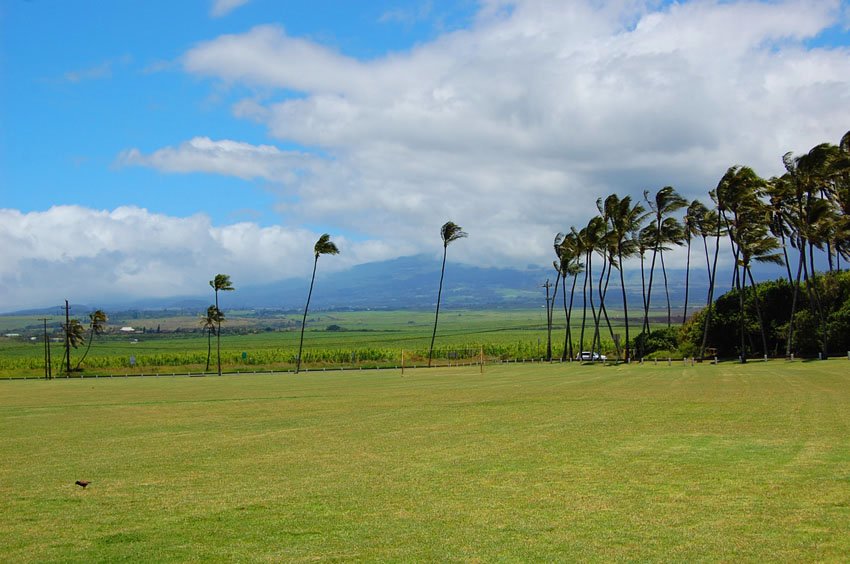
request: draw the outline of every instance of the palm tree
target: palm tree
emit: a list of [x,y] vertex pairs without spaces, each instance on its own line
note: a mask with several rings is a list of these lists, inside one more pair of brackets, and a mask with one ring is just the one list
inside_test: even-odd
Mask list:
[[444,251],[443,255],[440,280],[436,307],[434,327],[429,352],[428,366],[430,367],[432,362],[434,343],[436,334],[444,276],[448,245],[457,240],[469,236],[460,226],[451,221],[447,221],[441,228],[441,236],[443,243]]
[[637,237],[646,216],[645,209],[640,203],[632,205],[631,196],[626,196],[620,199],[615,195],[611,195],[606,199],[605,206],[612,228],[611,242],[617,259],[616,263],[619,274],[621,286],[625,321],[625,351],[624,358],[626,362],[630,362],[631,357],[628,309],[628,305],[624,279],[623,260],[637,255],[639,248]]
[[[563,239],[560,244],[558,250],[560,263],[561,275],[564,280],[562,287],[563,306],[565,317],[565,338],[564,347],[561,358],[565,361],[573,358],[573,348],[571,330],[571,314],[573,305],[574,293],[578,275],[581,273],[584,267],[580,260],[581,253],[578,250],[574,227]],[[573,278],[570,295],[569,306],[567,305],[566,294],[566,280],[568,276]]]
[[214,304],[207,307],[206,314],[201,319],[201,324],[208,334],[208,352],[205,371],[209,372],[211,353],[211,334],[217,334],[217,328],[224,319],[223,315]]
[[222,374],[221,368],[220,345],[221,323],[224,317],[219,306],[219,302],[218,295],[219,291],[231,291],[235,290],[231,282],[229,275],[223,274],[217,274],[213,280],[209,281],[209,285],[214,289],[215,295],[215,305],[216,309],[220,314],[216,332],[217,340],[217,360],[218,376]]
[[326,254],[331,255],[339,254],[339,250],[335,244],[330,240],[330,234],[323,234],[317,241],[314,246],[314,265],[312,274],[310,287],[302,321],[301,332],[298,355],[296,361],[296,374],[300,369],[304,334],[306,323],[306,319],[314,283],[318,259],[320,255]]
[[684,324],[687,320],[687,315],[689,292],[689,278],[691,251],[691,241],[693,236],[700,236],[703,232],[702,228],[708,209],[698,200],[693,200],[689,205],[684,216],[683,225],[687,248],[687,252],[685,282],[685,292],[682,323]]
[[95,336],[103,334],[108,320],[106,313],[102,310],[99,309],[89,314],[90,322],[90,328],[89,337],[86,349],[83,355],[79,360],[75,369],[79,369],[83,361],[86,357],[90,349]]
[[63,326],[63,330],[65,334],[65,341],[66,343],[64,356],[62,361],[66,368],[66,374],[70,375],[71,369],[70,349],[73,348],[75,349],[85,342],[85,330],[82,324],[76,319],[68,319]]
[[749,167],[736,165],[728,169],[718,184],[715,194],[719,201],[725,202],[720,214],[727,228],[730,244],[733,250],[735,271],[734,282],[739,295],[741,343],[741,362],[746,363],[746,326],[744,301],[748,263],[742,260],[742,253],[747,251],[745,247],[749,241],[754,241],[767,233],[767,224],[765,218],[769,217],[769,213],[759,198],[765,192],[766,182]]
[[[664,220],[673,213],[687,205],[687,201],[678,194],[672,186],[665,186],[656,193],[653,198],[649,198],[649,191],[644,191],[644,198],[648,204],[654,217],[653,228],[647,235],[651,236],[653,247],[653,255],[650,270],[648,287],[645,298],[643,329],[645,335],[649,335],[649,313],[654,272],[656,258],[665,243],[672,242],[678,223],[674,220],[665,225]],[[668,303],[668,326],[670,323],[670,312]]]

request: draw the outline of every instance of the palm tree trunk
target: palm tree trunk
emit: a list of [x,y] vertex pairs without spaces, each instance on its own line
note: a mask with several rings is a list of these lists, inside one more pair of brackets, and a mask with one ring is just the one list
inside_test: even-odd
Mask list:
[[590,260],[587,258],[588,254],[586,254],[586,260],[587,264],[585,270],[585,278],[583,286],[583,301],[582,322],[580,336],[580,352],[584,351],[584,337],[586,320],[587,306],[587,289],[590,266]]
[[703,333],[703,337],[700,350],[700,358],[704,358],[705,349],[707,344],[708,332],[710,326],[713,307],[713,295],[715,286],[717,265],[719,253],[719,243],[721,235],[721,225],[718,216],[715,244],[715,249],[713,263],[709,279],[709,287],[707,303],[707,311],[704,324]]
[[[735,278],[739,295],[740,313],[741,348],[741,363],[746,363],[746,336],[744,298],[744,292],[746,281],[741,275],[736,275]],[[735,268],[737,272],[738,267],[739,268],[736,262]]]
[[86,348],[83,355],[78,361],[77,366],[76,364],[75,370],[79,370],[82,363],[86,357],[91,347],[92,342],[94,334],[94,328],[92,327],[90,331],[90,334]]
[[798,267],[797,271],[796,282],[791,281],[792,292],[792,299],[791,312],[789,320],[788,334],[786,340],[786,358],[790,358],[793,340],[794,330],[794,321],[799,293],[801,276],[805,262],[805,253],[804,246],[800,244],[800,254],[798,262]]
[[660,253],[660,258],[662,269],[663,278],[665,290],[667,308],[668,318],[668,330],[671,326],[672,322],[672,316],[671,305],[668,286],[668,279],[666,273],[666,269],[662,250]]
[[[645,258],[643,253],[640,254],[641,260],[641,273],[642,295],[643,307],[645,314],[647,309],[646,292],[645,275],[644,260]],[[637,352],[641,358],[644,356],[645,350],[645,344],[647,336],[644,332],[646,320],[646,318],[644,315],[643,323],[641,329],[641,333],[644,333],[644,340],[641,346],[641,350]]]
[[444,253],[441,270],[441,274],[438,291],[438,296],[435,315],[435,320],[429,352],[428,366],[431,367],[435,337],[436,335],[437,325],[440,307],[441,297],[441,292],[443,283],[447,252],[447,245],[444,245]]
[[[217,329],[216,333],[217,339],[217,368],[218,374],[220,377],[222,373],[221,370],[220,345],[221,323],[220,318],[217,322]],[[215,303],[217,315],[220,311],[219,309],[218,294],[218,290],[215,290]]]
[[[600,327],[602,316],[602,286],[608,262],[606,255],[603,255],[603,261],[602,266],[597,287],[597,291],[600,298],[600,308],[598,314],[594,311],[594,333],[591,348],[591,352],[595,351],[601,353],[601,340]],[[593,291],[592,282],[591,284],[591,298]],[[593,304],[591,301],[591,305],[593,308]]]
[[210,367],[211,351],[211,343],[212,327],[208,327],[208,353],[206,363],[206,367],[205,372],[208,372]]
[[624,356],[626,364],[630,362],[629,326],[628,309],[626,293],[624,282],[623,264],[621,251],[618,255],[619,263],[619,273],[621,284],[623,303],[624,307],[625,327],[625,354]]
[[645,298],[644,325],[643,330],[645,334],[645,338],[649,336],[650,328],[649,317],[649,312],[651,300],[651,296],[654,274],[654,268],[658,251],[658,244],[657,244],[653,251],[653,259],[652,257],[650,272],[648,285]]
[[313,287],[317,265],[318,257],[316,253],[314,261],[314,267],[312,272],[311,281],[302,321],[301,333],[300,338],[298,355],[296,359],[296,375],[300,370],[304,335],[307,315]]
[[685,288],[684,308],[683,311],[682,324],[684,325],[687,320],[687,313],[689,293],[689,275],[691,252],[691,237],[692,236],[688,235],[687,240],[687,254],[686,265]]
[[[577,281],[577,276],[574,276],[572,285],[571,286],[571,291],[569,303],[569,307],[567,310],[566,301],[566,297],[564,292],[564,303],[566,320],[565,343],[565,356],[567,353],[569,359],[573,359],[573,347],[571,331],[571,313],[573,306],[574,292]],[[570,349],[568,353],[566,352],[567,348]],[[565,284],[563,290],[565,293]]]
[[608,330],[615,348],[618,362],[621,360],[621,350],[617,340],[615,337],[611,323],[605,305],[605,299],[607,295],[607,290],[609,286],[612,267],[612,263],[610,260],[609,263],[608,270],[606,275],[604,287],[600,293],[600,307],[605,319]]
[[756,312],[760,327],[763,347],[763,353],[765,356],[769,354],[763,317],[762,318],[760,303],[758,296],[758,290],[751,272],[751,268],[747,265],[745,269],[753,290],[754,301]]

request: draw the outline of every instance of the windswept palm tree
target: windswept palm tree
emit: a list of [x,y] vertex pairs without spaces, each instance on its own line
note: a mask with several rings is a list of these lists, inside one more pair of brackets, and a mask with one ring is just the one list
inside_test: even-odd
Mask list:
[[[651,230],[646,235],[651,239],[653,246],[653,254],[650,269],[648,286],[645,297],[643,328],[644,334],[648,336],[650,331],[649,314],[656,258],[659,252],[663,252],[663,247],[666,243],[673,242],[672,237],[676,231],[674,227],[679,223],[664,222],[671,214],[687,205],[687,201],[677,193],[672,186],[664,186],[652,198],[649,191],[644,191],[644,198],[648,204],[654,219],[653,224],[649,226]],[[668,326],[670,322],[669,305],[668,307]]]
[[85,327],[76,319],[69,319],[63,325],[63,331],[65,335],[65,341],[66,343],[64,355],[62,362],[65,366],[66,374],[70,375],[71,367],[70,349],[73,348],[75,349],[85,342]]
[[631,196],[626,196],[620,199],[615,195],[610,195],[605,202],[605,207],[612,226],[612,236],[611,240],[617,260],[615,264],[619,272],[625,321],[625,350],[624,359],[629,363],[631,358],[628,307],[624,278],[624,259],[630,258],[638,254],[639,246],[637,238],[646,216],[644,207],[639,203],[632,205]]
[[703,226],[705,222],[705,217],[708,212],[707,208],[698,200],[693,200],[689,205],[686,211],[683,221],[683,226],[687,249],[686,269],[685,278],[685,292],[682,323],[684,324],[687,320],[687,315],[689,292],[689,277],[691,257],[691,245],[692,237],[703,235]]
[[330,234],[323,234],[314,245],[314,265],[312,274],[310,287],[302,321],[301,332],[298,355],[296,362],[296,374],[300,370],[303,345],[303,341],[307,315],[308,310],[313,288],[315,277],[318,259],[320,255],[334,255],[339,254],[339,250],[335,244],[330,240]]
[[206,366],[205,371],[208,372],[210,367],[211,349],[211,336],[217,333],[217,328],[224,319],[222,314],[215,305],[210,305],[207,309],[205,314],[201,319],[202,328],[208,333],[208,354],[206,360]]
[[[574,227],[569,234],[565,235],[558,248],[561,275],[564,281],[562,288],[563,305],[565,318],[565,335],[564,348],[561,357],[563,361],[573,358],[573,347],[571,331],[571,314],[573,305],[574,293],[577,280],[584,267],[580,260],[581,254],[578,250]],[[566,299],[566,277],[572,277],[573,281],[571,287],[569,306]]]
[[214,289],[215,297],[215,305],[216,309],[220,314],[216,332],[217,340],[217,367],[219,376],[222,374],[221,367],[220,346],[221,322],[224,318],[220,308],[218,295],[219,291],[231,291],[235,290],[230,279],[230,276],[225,274],[217,274],[209,283],[210,287]]
[[95,336],[103,334],[108,320],[107,314],[102,310],[99,309],[89,314],[90,321],[88,342],[84,354],[79,360],[75,369],[79,369],[82,363],[86,357],[91,347]]
[[435,316],[435,320],[429,352],[428,366],[430,367],[432,362],[434,343],[436,335],[440,307],[442,287],[443,284],[448,245],[457,240],[469,236],[460,226],[451,221],[447,221],[441,228],[441,236],[443,243],[444,249],[438,293]]

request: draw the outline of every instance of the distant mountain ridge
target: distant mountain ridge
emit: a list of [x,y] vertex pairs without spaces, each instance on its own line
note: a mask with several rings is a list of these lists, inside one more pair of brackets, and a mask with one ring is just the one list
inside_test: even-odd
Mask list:
[[[435,304],[440,272],[440,259],[429,255],[414,255],[385,261],[361,264],[344,271],[318,274],[310,309],[432,309]],[[545,303],[545,291],[542,286],[547,279],[554,285],[556,274],[552,268],[487,268],[448,262],[442,297],[444,307],[473,309],[539,307]],[[303,308],[309,284],[308,277],[286,279],[263,284],[241,286],[237,273],[231,273],[236,292],[228,292],[223,301],[223,309],[257,309],[298,310]],[[212,302],[212,295],[199,288],[198,294],[158,298],[149,298],[91,305],[109,310],[171,310],[202,311]],[[639,311],[641,302],[640,269],[628,269],[625,273],[630,310]],[[691,270],[690,304],[697,306],[704,302],[707,287],[705,269]],[[671,301],[680,307],[684,300],[684,270],[667,269]],[[611,278],[606,303],[616,308],[622,303],[618,277],[615,271]],[[653,284],[653,307],[661,306],[664,301],[662,275],[658,269]],[[15,314],[57,314],[57,307],[33,308]],[[581,275],[576,286],[575,306],[580,308],[583,279]],[[598,266],[595,265],[593,276],[594,302],[598,303]],[[76,315],[94,308],[76,303],[73,310]],[[721,293],[729,289],[725,273],[720,275]]]

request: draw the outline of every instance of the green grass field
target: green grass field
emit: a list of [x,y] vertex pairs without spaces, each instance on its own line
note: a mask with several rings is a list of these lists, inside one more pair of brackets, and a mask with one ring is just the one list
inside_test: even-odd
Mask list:
[[[503,560],[841,561],[850,550],[850,361],[833,360],[819,363],[783,362],[689,366],[516,365],[458,369],[347,372],[194,378],[182,377],[0,382],[0,561],[110,561]],[[73,484],[76,479],[92,480],[85,491]]]

